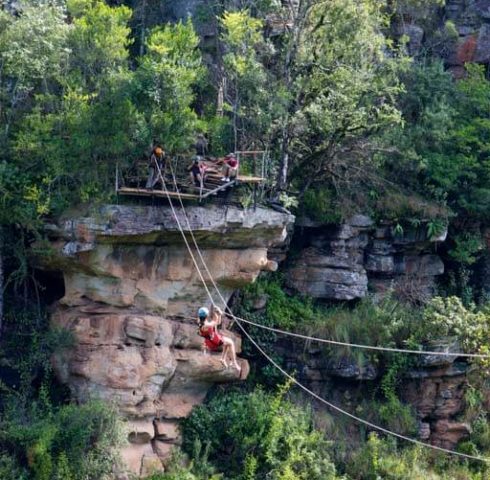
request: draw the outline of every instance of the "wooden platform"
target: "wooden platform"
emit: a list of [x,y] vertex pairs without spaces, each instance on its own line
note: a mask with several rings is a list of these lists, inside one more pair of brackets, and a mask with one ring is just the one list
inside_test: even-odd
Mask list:
[[[216,170],[210,169],[206,176],[206,180],[202,189],[192,184],[179,183],[179,188],[180,192],[174,192],[174,186],[165,179],[169,189],[168,196],[172,199],[176,199],[201,201],[211,196],[215,196],[220,192],[234,187],[238,184],[251,184],[255,186],[264,182],[265,178],[243,175],[238,175],[236,180],[233,179],[229,182],[222,182],[222,175]],[[120,195],[131,196],[150,197],[167,198],[167,193],[161,189],[150,189],[135,187],[120,187],[116,185],[116,192]],[[192,193],[188,193],[189,189]]]
[[[117,193],[121,195],[136,196],[156,197],[163,198],[167,198],[167,193],[162,190],[152,190],[137,188],[122,187],[117,190]],[[173,199],[178,199],[179,197],[185,200],[199,200],[199,195],[192,194],[186,193],[179,193],[171,191],[168,191],[168,196]]]
[[250,176],[238,175],[238,178],[237,178],[239,182],[244,183],[259,184],[264,182],[266,178]]
[[[258,184],[262,183],[266,180],[261,177],[250,176],[244,175],[238,175],[237,179],[239,183]],[[222,184],[221,179],[223,178],[222,174],[214,173],[215,172],[206,173],[206,179],[207,179],[205,183],[209,182],[210,183]]]

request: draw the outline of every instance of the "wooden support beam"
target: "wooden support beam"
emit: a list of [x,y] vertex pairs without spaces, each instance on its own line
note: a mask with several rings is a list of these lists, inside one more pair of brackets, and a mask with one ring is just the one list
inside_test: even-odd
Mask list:
[[225,188],[231,187],[235,185],[236,181],[231,181],[229,182],[223,183],[223,184],[215,189],[208,192],[204,195],[203,194],[202,199],[204,199],[211,195],[213,195],[220,191],[227,189]]
[[[135,188],[123,187],[119,188],[118,192],[120,195],[135,196],[157,197],[162,198],[167,198],[167,193],[162,190],[151,190]],[[181,198],[185,200],[199,200],[199,195],[198,195],[168,191],[169,198]]]

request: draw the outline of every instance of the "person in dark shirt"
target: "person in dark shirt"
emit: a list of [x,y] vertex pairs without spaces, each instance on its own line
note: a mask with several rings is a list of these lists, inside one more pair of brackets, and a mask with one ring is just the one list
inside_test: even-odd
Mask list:
[[204,135],[200,132],[197,136],[197,138],[195,146],[196,154],[199,158],[199,159],[203,158],[207,155],[208,151],[208,142]]
[[205,166],[200,163],[199,157],[195,156],[191,165],[187,169],[190,174],[191,183],[199,187],[201,187],[204,181],[205,173]]

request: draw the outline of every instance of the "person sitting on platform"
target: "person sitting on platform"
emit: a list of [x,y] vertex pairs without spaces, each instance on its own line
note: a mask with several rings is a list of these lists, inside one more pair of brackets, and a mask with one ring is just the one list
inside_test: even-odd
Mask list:
[[165,174],[166,162],[166,156],[164,150],[160,146],[156,146],[153,150],[150,158],[149,165],[149,173],[145,188],[149,190],[153,189],[158,182],[161,183]]
[[234,153],[229,153],[231,154],[226,155],[224,160],[223,175],[222,182],[228,182],[237,178],[238,173],[239,163]]
[[206,167],[201,163],[198,156],[195,156],[192,163],[187,169],[190,173],[190,177],[191,183],[199,187],[201,187],[205,179],[205,171]]

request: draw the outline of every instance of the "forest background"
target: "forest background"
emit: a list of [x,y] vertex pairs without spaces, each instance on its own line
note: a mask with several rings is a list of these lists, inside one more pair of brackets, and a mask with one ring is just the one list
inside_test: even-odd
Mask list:
[[[440,17],[442,0],[346,0],[282,2],[271,1],[208,2],[195,18],[172,24],[156,24],[152,3],[106,2],[99,0],[29,0],[18,4],[3,3],[0,14],[0,279],[3,286],[0,301],[0,331],[2,335],[2,428],[0,434],[0,471],[5,479],[102,478],[112,464],[111,447],[118,437],[115,412],[97,403],[93,409],[66,405],[67,393],[54,381],[49,364],[49,354],[71,342],[62,332],[47,331],[46,304],[30,260],[33,242],[41,248],[45,221],[83,203],[101,203],[113,200],[114,168],[129,166],[135,159],[147,157],[154,141],[162,144],[170,155],[190,153],[197,132],[205,132],[214,155],[252,148],[268,150],[272,162],[268,195],[299,214],[335,224],[358,211],[394,225],[398,232],[410,226],[423,226],[432,238],[449,228],[447,254],[449,270],[441,294],[449,299],[438,310],[457,309],[462,335],[473,346],[488,350],[488,294],[472,280],[473,270],[484,250],[483,232],[490,221],[490,87],[486,65],[466,64],[466,74],[456,82],[445,66],[446,55],[458,38],[454,25]],[[268,393],[258,389],[250,396],[233,393],[228,399],[213,403],[190,423],[186,452],[200,459],[187,468],[175,463],[175,477],[212,478],[225,462],[237,478],[297,478],[328,478],[346,474],[356,478],[417,478],[414,473],[435,478],[488,478],[488,471],[477,465],[449,465],[410,448],[397,457],[397,445],[373,436],[359,445],[355,460],[331,451],[313,427],[308,413],[286,404],[285,393]],[[238,424],[234,442],[255,447],[224,455],[198,425],[221,414],[224,401],[239,417],[258,405],[268,405],[258,426]],[[490,448],[490,432],[482,401],[474,389],[475,438],[462,448],[483,453]],[[426,19],[424,45],[414,52],[406,35],[399,35],[399,27],[409,16]],[[293,305],[282,295],[279,282],[261,285],[287,310],[297,308],[313,318],[318,313],[306,298]],[[219,32],[213,42],[204,42],[198,32],[209,24]],[[409,306],[426,320],[437,304]],[[301,438],[301,456],[297,445],[281,451],[293,431]],[[271,14],[284,28],[277,35],[266,21]],[[382,323],[384,307],[371,307],[373,320]],[[392,419],[407,411],[394,398]],[[279,382],[273,377],[255,380],[268,388]],[[388,402],[397,389],[394,379],[384,394]],[[269,428],[266,444],[260,439],[259,428]],[[437,331],[441,324],[425,321]],[[415,338],[423,337],[421,332],[409,332]],[[285,319],[267,318],[277,324]],[[449,334],[457,327],[446,325]]]

